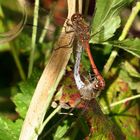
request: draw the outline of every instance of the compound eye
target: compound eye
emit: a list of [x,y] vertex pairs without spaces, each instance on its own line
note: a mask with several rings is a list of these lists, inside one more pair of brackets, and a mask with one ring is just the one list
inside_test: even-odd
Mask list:
[[79,21],[83,20],[83,16],[81,14],[77,13],[73,14],[73,16],[71,18],[72,21]]
[[77,14],[73,14],[71,18],[72,21],[76,21],[77,19]]
[[78,14],[78,20],[81,21],[83,20],[83,16],[80,14]]
[[99,87],[99,85],[97,84],[95,84],[95,88],[98,89]]

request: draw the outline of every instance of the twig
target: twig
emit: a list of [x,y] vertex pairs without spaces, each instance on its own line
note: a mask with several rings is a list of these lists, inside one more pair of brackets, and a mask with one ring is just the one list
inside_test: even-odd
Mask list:
[[[140,98],[140,95],[134,95],[136,96],[129,97],[119,101],[113,103],[109,105],[109,107],[113,107],[127,102],[131,100],[133,100],[139,98]],[[106,106],[102,108],[105,110],[108,109],[108,106]]]

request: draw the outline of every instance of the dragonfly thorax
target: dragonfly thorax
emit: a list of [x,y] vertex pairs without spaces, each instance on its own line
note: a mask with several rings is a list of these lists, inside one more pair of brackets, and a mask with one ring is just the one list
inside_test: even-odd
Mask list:
[[71,21],[76,34],[77,34],[77,35],[80,39],[82,41],[88,41],[90,38],[90,32],[89,34],[90,30],[89,25],[87,23],[86,24],[82,15],[78,13],[76,13],[72,15],[74,16],[71,17]]

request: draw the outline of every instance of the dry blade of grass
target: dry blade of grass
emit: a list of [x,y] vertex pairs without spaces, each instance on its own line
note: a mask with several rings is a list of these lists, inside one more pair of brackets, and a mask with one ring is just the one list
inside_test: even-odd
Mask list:
[[[32,99],[28,110],[24,122],[20,135],[20,140],[28,140],[32,139],[37,140],[39,133],[38,135],[38,131],[43,122],[45,114],[49,107],[53,96],[56,89],[61,79],[65,72],[66,66],[69,60],[70,56],[72,52],[72,47],[68,46],[67,48],[61,48],[61,46],[66,46],[64,45],[69,44],[70,40],[68,39],[72,39],[74,34],[72,33],[68,34],[64,33],[62,33],[59,38],[57,44],[56,42],[56,46],[59,46],[60,48],[61,49],[54,50],[41,76],[36,88]],[[68,0],[68,18],[72,16],[72,15],[75,11],[75,7],[76,1],[74,0]]]

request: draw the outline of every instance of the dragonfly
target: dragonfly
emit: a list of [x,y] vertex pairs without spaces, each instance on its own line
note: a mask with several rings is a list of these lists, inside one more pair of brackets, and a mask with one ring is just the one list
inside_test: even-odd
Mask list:
[[[77,53],[77,57],[76,59],[77,65],[76,63],[74,71],[75,80],[77,84],[78,89],[81,90],[81,93],[84,98],[90,99],[92,97],[89,98],[85,96],[85,98],[82,91],[86,90],[84,89],[91,91],[93,89],[98,91],[99,90],[103,90],[105,86],[105,82],[103,78],[99,72],[96,66],[90,50],[89,39],[90,41],[90,29],[89,25],[86,24],[82,15],[83,14],[77,13],[76,13],[72,15],[71,20],[72,23],[69,23],[69,19],[67,22],[67,25],[72,27],[73,30],[68,32],[75,32],[75,34],[78,39],[78,43],[79,53]],[[92,84],[91,83],[88,85],[86,87],[80,79],[80,77],[78,73],[79,69],[80,57],[81,50],[81,46],[85,49],[88,55],[93,72],[94,73],[96,78],[94,80]]]
[[98,97],[101,90],[99,86],[98,87],[99,82],[97,78],[95,76],[94,78],[91,83],[88,79],[86,79],[88,83],[87,84],[82,81],[81,78],[79,71],[80,71],[80,66],[81,56],[83,49],[83,48],[78,42],[77,46],[77,50],[75,63],[74,68],[74,77],[76,84],[77,87],[80,92],[81,98],[83,98],[85,100],[90,100],[97,97],[97,95]]
[[[80,108],[79,103],[81,104],[82,111],[80,116],[84,114],[89,110],[87,108],[91,107],[91,104],[95,98],[99,95],[100,91],[104,89],[105,83],[103,78],[99,72],[95,64],[93,58],[91,58],[90,59],[94,65],[92,65],[93,71],[95,73],[95,77],[93,81],[86,84],[81,80],[79,72],[80,67],[80,63],[82,51],[83,48],[88,47],[89,48],[85,50],[88,50],[88,54],[91,54],[90,50],[89,45],[87,46],[87,44],[85,43],[88,43],[90,37],[89,36],[89,27],[83,23],[83,18],[81,14],[77,13],[76,12],[73,16],[72,14],[71,21],[72,22],[71,24],[69,19],[66,23],[66,24],[72,28],[74,30],[67,30],[65,29],[67,34],[68,33],[75,32],[76,37],[79,39],[77,44],[77,48],[76,61],[74,67],[74,77],[76,84],[81,96],[81,98],[79,101],[77,98],[77,104]],[[76,106],[73,108],[72,108],[68,114],[71,113]],[[54,126],[50,129],[53,130]],[[84,27],[84,29],[80,28],[83,27]],[[97,103],[94,100],[95,104]],[[84,46],[85,44],[86,44],[86,46]],[[99,107],[98,104],[97,106]],[[63,117],[62,120],[64,119]],[[91,55],[89,56],[91,57]],[[83,106],[82,104],[83,102]]]
[[[91,54],[89,43],[90,35],[89,31],[90,29],[88,25],[84,22],[83,16],[79,13],[76,13],[72,15],[71,20],[67,20],[66,24],[72,28],[72,30],[68,30],[68,32],[65,28],[66,33],[68,33],[75,32],[75,36],[77,39],[77,48],[76,59],[74,67],[74,77],[76,84],[81,96],[81,103],[83,100],[84,105],[82,107],[82,111],[80,115],[80,116],[87,113],[88,114],[92,108],[91,106],[95,106],[100,110],[100,108],[97,103],[95,99],[99,94],[101,90],[103,90],[105,87],[105,82],[103,78],[99,72],[95,64]],[[80,63],[82,51],[84,49],[85,49],[88,55],[92,67],[93,73],[94,71],[95,76],[94,80],[92,82],[88,82],[88,84],[86,84],[81,80],[79,71],[80,67]],[[92,127],[93,127],[91,123],[88,118],[89,123],[92,129]],[[100,115],[103,116],[102,112],[100,111]],[[93,133],[92,131],[94,130],[90,130],[91,135]],[[93,111],[96,112],[95,108],[93,108]],[[70,112],[74,109],[72,107],[72,109]],[[95,104],[92,103],[94,102]]]
[[[83,89],[80,89],[81,97],[82,95],[83,99],[87,99],[90,100],[90,97],[85,97],[87,90],[90,94],[90,92],[96,89],[98,90],[99,88],[103,89],[104,87],[104,83],[103,79],[101,75],[96,67],[95,63],[94,62],[90,51],[90,47],[88,43],[90,38],[89,27],[88,25],[84,23],[83,16],[81,14],[77,13],[75,14],[70,18],[72,19],[68,19],[66,24],[68,24],[66,25],[72,27],[73,30],[69,31],[65,30],[66,33],[75,32],[75,34],[77,38],[79,41],[79,45],[83,45],[81,46],[86,50],[88,55],[91,62],[92,68],[96,76],[95,81],[84,86]],[[25,24],[25,20],[23,23]],[[13,34],[8,35],[10,36]],[[91,100],[93,97],[92,95]],[[75,71],[77,71],[76,69]]]
[[[105,82],[102,76],[98,70],[96,66],[90,50],[89,39],[90,41],[90,28],[88,24],[86,23],[85,22],[83,17],[82,14],[78,13],[76,13],[72,15],[71,19],[67,19],[66,23],[68,27],[71,27],[71,30],[67,30],[67,28],[65,28],[65,31],[67,34],[73,32],[75,33],[75,36],[74,36],[77,40],[77,53],[76,60],[74,68],[74,77],[77,87],[80,92],[81,98],[83,98],[85,100],[91,100],[99,95],[100,91],[104,89],[105,87]],[[82,49],[85,49],[88,55],[88,57],[90,61],[93,72],[95,76],[93,81],[86,84],[82,81],[80,77],[79,70],[80,61],[81,57]],[[62,46],[58,48],[58,49],[63,48],[67,48],[67,46]],[[56,50],[57,52],[57,48]]]
[[[90,26],[84,21],[84,17],[80,14],[79,13],[75,13],[71,18],[72,19],[66,19],[67,23],[66,21],[67,26],[69,26],[73,29],[71,30],[67,30],[65,27],[65,32],[68,33],[74,32],[76,36],[76,37],[79,41],[78,42],[82,44],[83,47],[86,51],[88,55],[88,57],[90,61],[93,72],[95,75],[98,82],[96,82],[96,88],[104,89],[105,85],[105,82],[103,78],[99,72],[94,62],[90,49],[89,41],[90,39]],[[24,8],[22,12],[23,13],[23,17],[21,21],[18,25],[16,29],[17,30],[13,30],[11,32],[7,32],[7,34],[4,34],[4,37],[7,36],[7,38],[3,40],[2,39],[0,43],[1,43],[12,40],[14,38],[23,30],[24,27],[26,30],[25,26],[28,25],[28,26],[32,25],[28,22],[26,14],[26,10]],[[44,27],[46,28],[40,27],[44,29],[42,30],[47,30],[49,35],[50,31],[51,33],[50,29],[47,29],[50,27]],[[41,10],[45,11],[42,7]],[[64,21],[64,18],[60,18],[58,19],[63,19]],[[27,27],[27,29],[28,31],[29,33],[29,29]],[[16,32],[13,36],[14,31]],[[42,40],[42,38],[38,39],[41,40]],[[72,43],[71,40],[70,43]],[[58,49],[60,48],[59,46]],[[47,12],[48,14],[48,11]]]

